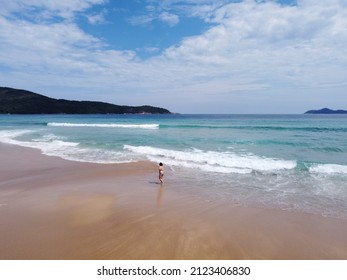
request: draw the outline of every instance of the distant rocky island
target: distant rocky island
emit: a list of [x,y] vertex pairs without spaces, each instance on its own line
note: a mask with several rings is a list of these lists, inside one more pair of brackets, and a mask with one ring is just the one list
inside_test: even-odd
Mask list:
[[334,110],[327,108],[323,108],[319,110],[310,110],[304,113],[307,114],[347,114],[347,111],[345,110]]
[[61,99],[56,99],[25,90],[5,87],[0,87],[0,114],[172,114],[169,110],[162,108],[147,105],[141,106],[128,106],[116,105],[108,103],[91,101],[77,101]]

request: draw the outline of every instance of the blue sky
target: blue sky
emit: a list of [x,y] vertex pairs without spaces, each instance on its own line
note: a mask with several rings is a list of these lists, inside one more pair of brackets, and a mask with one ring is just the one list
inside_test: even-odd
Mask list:
[[328,107],[335,109],[347,109],[347,0],[280,0],[237,0],[63,0],[57,1],[35,0],[0,0],[0,85],[29,90],[53,97],[80,100],[96,100],[118,104],[133,105],[147,104],[164,107],[174,112],[187,113],[301,113],[309,109]]

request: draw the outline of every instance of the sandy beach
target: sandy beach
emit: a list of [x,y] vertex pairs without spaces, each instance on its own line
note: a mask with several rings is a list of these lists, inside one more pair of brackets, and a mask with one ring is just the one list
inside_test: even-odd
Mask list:
[[347,221],[308,214],[280,210],[245,207],[209,200],[176,190],[168,179],[162,188],[158,182],[156,164],[144,162],[125,164],[92,164],[67,161],[59,158],[44,156],[38,150],[9,145],[0,144],[0,259],[128,259],[259,259],[347,259]]

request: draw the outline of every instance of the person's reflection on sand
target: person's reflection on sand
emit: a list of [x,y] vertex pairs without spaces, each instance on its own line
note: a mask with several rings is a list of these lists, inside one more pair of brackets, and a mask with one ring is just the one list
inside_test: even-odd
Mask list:
[[161,185],[158,190],[157,199],[157,205],[158,207],[161,206],[162,199],[164,187]]

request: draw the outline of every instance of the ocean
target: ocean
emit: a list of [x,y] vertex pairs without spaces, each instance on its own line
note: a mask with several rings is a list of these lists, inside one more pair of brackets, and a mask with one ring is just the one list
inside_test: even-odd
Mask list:
[[[291,211],[316,214],[324,216],[347,219],[347,115],[194,115],[173,115],[0,115],[0,142],[40,149],[43,154],[50,156],[56,156],[69,160],[104,164],[134,162],[146,160],[156,163],[163,162],[165,167],[165,186],[174,187],[181,192],[186,192],[203,197],[209,200],[218,200],[240,205],[282,209]],[[157,169],[152,177],[157,179]]]

